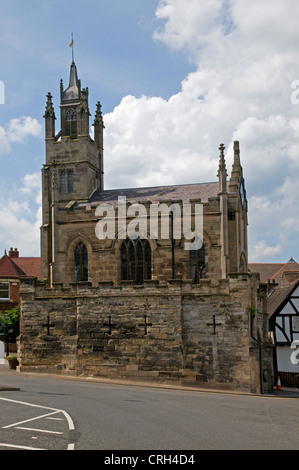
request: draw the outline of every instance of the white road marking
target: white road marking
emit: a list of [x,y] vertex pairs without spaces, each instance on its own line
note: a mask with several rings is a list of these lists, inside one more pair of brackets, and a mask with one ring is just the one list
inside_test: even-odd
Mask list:
[[70,430],[74,430],[75,428],[74,424],[71,417],[69,415],[66,411],[58,409],[52,408],[34,404],[24,402],[10,399],[0,397],[0,400],[5,401],[16,403],[27,406],[45,409],[51,410],[54,412],[43,416],[48,416],[52,414],[59,413],[59,412],[63,413],[68,423],[69,429]]
[[46,419],[50,420],[63,421],[63,420],[64,419],[60,418],[46,417]]
[[46,449],[30,447],[17,445],[6,444],[4,443],[0,443],[0,447],[6,447],[18,449],[29,450],[46,450]]
[[61,432],[46,430],[33,428],[29,428],[20,426],[16,426],[16,429],[26,430],[36,432],[48,433],[55,434],[60,434],[60,435],[64,433],[62,432]]
[[[63,434],[63,433],[52,431],[37,429],[29,428],[25,428],[18,425],[22,424],[39,419],[46,418],[44,419],[63,420],[60,418],[56,418],[50,417],[58,413],[62,413],[67,421],[69,430],[74,430],[75,428],[73,421],[69,414],[64,410],[52,408],[40,405],[0,397],[0,400],[18,404],[41,409],[50,410],[51,412],[40,416],[23,421],[5,426],[4,425],[3,429],[14,427],[21,429],[28,430],[35,432],[45,432],[55,434]],[[12,444],[0,443],[0,447],[8,447],[17,449],[32,450],[47,450],[31,447],[23,446]],[[72,443],[69,443],[67,449],[68,450],[74,450],[76,444]]]
[[37,416],[39,417],[30,418],[30,419],[15,423],[8,425],[3,427],[3,429],[6,429],[11,427],[15,427],[21,424],[23,424],[32,421],[40,419],[48,416],[54,414],[58,413],[59,412],[54,412],[52,413],[43,415]]

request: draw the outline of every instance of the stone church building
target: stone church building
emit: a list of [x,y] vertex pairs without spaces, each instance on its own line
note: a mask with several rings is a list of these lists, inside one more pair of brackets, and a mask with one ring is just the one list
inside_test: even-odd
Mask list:
[[[74,61],[70,68],[69,86],[65,89],[62,80],[60,86],[60,130],[55,129],[56,118],[50,92],[47,97],[45,120],[46,161],[42,170],[43,217],[41,231],[41,280],[28,276],[21,279],[21,329],[18,354],[21,371],[41,371],[82,376],[117,377],[155,381],[173,381],[215,388],[237,389],[259,393],[272,390],[272,347],[268,338],[268,320],[266,304],[267,286],[260,283],[258,275],[248,272],[247,227],[247,203],[238,142],[234,142],[234,158],[231,174],[228,180],[223,144],[219,148],[219,167],[215,169],[216,182],[128,189],[104,189],[104,124],[99,101],[94,120],[94,138],[90,137],[90,117],[87,88],[82,88]],[[194,243],[198,219],[202,222],[198,238],[199,243]],[[189,232],[180,229],[186,220],[190,223]],[[157,217],[153,225],[153,208]]]

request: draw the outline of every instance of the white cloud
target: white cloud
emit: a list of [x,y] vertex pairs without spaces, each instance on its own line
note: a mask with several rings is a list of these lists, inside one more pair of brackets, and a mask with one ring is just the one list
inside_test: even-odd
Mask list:
[[0,127],[0,154],[7,153],[11,152],[11,144],[21,142],[25,140],[28,137],[33,136],[31,137],[41,138],[42,134],[42,127],[40,123],[34,118],[28,116],[24,116],[21,118],[15,118],[10,120],[7,125],[6,128]]
[[42,220],[41,214],[41,191],[40,174],[37,172],[32,174],[28,174],[23,177],[23,185],[19,191],[11,192],[7,194],[0,194],[0,218],[1,222],[0,241],[3,242],[10,241],[7,245],[17,247],[21,256],[40,256],[39,246],[40,248],[40,228]]
[[[292,82],[299,80],[298,57],[299,25],[299,0],[160,0],[156,12],[160,26],[153,35],[153,39],[171,49],[187,54],[194,70],[182,81],[180,91],[166,100],[159,97],[143,97],[126,96],[112,113],[105,115],[105,187],[149,186],[163,184],[215,181],[218,168],[218,145],[223,142],[227,148],[227,167],[230,172],[233,140],[239,140],[249,203],[249,218],[250,260],[260,261],[273,260],[285,261],[296,253],[287,251],[295,246],[297,233],[299,160],[299,106],[291,102]],[[12,145],[30,136],[41,137],[41,125],[30,116],[11,120],[6,128],[0,128],[0,153],[9,152]],[[25,198],[40,197],[37,173],[23,177],[22,192]],[[18,220],[22,205],[10,211]],[[35,228],[33,221],[28,227]]]
[[264,240],[259,240],[254,246],[252,251],[251,256],[250,262],[255,263],[267,262],[269,258],[273,258],[281,253],[281,247],[280,245],[272,246],[268,246],[266,241]]
[[193,0],[161,0],[156,12],[157,19],[165,20],[164,28],[156,31],[154,35],[155,39],[165,42],[169,47],[177,49],[184,48],[193,51],[197,51],[200,46],[207,44],[208,41],[212,39],[215,34],[217,37],[221,30],[221,26],[218,19],[222,9],[222,0],[207,0],[203,1]]
[[35,173],[25,175],[22,180],[23,185],[20,189],[22,193],[28,194],[32,194],[32,192],[37,190],[41,191],[41,176],[40,172],[33,172]]
[[18,248],[21,256],[40,256],[39,248],[40,244],[39,238],[40,236],[39,229],[41,225],[40,210],[38,208],[34,222],[30,222],[26,216],[28,215],[26,212],[17,202],[13,201],[6,206],[4,201],[1,201],[0,214],[0,220],[5,221],[5,223],[1,228],[0,241],[4,241],[9,240],[9,246],[13,246]]
[[20,142],[29,136],[37,137],[41,137],[42,133],[42,127],[40,123],[35,119],[27,116],[23,116],[22,118],[11,119],[9,123],[7,133],[7,137],[10,142]]
[[5,130],[1,127],[0,128],[0,154],[4,153],[8,153],[11,149],[10,143]]
[[299,120],[298,115],[299,107],[291,103],[291,83],[299,78],[297,45],[299,38],[297,19],[299,15],[299,4],[297,0],[272,0],[270,9],[268,0],[160,0],[156,14],[162,25],[154,32],[154,39],[173,49],[186,51],[198,68],[182,81],[180,92],[166,100],[156,97],[125,97],[116,109],[105,117],[106,187],[151,185],[216,180],[218,165],[218,145],[223,142],[228,149],[227,160],[228,171],[231,163],[231,147],[233,140],[239,140],[249,203],[250,259],[260,257],[271,260],[278,256],[289,260],[288,248],[294,243],[293,238],[298,199],[287,197],[286,188],[291,191],[289,180],[299,180]]

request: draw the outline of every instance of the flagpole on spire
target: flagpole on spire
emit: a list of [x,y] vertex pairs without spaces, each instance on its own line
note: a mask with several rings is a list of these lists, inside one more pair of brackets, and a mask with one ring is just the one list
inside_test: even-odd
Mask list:
[[73,33],[72,34],[72,40],[69,46],[72,48],[72,61],[74,64],[74,49],[73,45],[74,47]]

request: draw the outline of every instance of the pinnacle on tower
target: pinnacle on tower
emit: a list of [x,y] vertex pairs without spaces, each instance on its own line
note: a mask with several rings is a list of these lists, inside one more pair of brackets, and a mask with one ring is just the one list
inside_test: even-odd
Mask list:
[[220,150],[219,166],[218,175],[217,175],[219,179],[219,191],[222,192],[226,192],[227,190],[227,175],[225,159],[224,154],[225,147],[224,144],[220,144],[219,150]]
[[97,107],[95,117],[94,124],[92,125],[96,125],[96,122],[104,127],[105,127],[103,123],[103,118],[101,108],[101,104],[98,100],[97,105]]
[[46,140],[49,140],[54,139],[55,135],[55,121],[56,119],[53,105],[52,100],[52,96],[50,92],[47,95],[47,101],[46,106],[45,113],[43,117],[45,118],[45,124]]
[[50,117],[54,119],[56,119],[54,109],[52,100],[52,96],[50,92],[47,95],[47,101],[45,113],[44,118]]
[[230,180],[230,192],[237,192],[239,189],[240,182],[241,182],[243,178],[243,174],[242,167],[240,161],[240,152],[239,141],[234,141],[234,158]]

